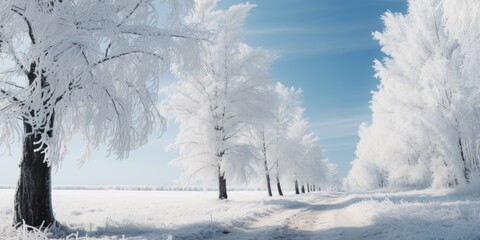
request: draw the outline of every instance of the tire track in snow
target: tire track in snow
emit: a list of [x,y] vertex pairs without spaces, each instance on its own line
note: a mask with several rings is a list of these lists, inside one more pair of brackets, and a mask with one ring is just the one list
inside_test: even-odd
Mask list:
[[349,232],[342,232],[343,229],[348,229],[347,226],[357,226],[358,224],[354,218],[350,218],[343,211],[350,197],[343,193],[326,194],[322,193],[312,193],[307,195],[295,196],[294,199],[287,198],[283,201],[291,201],[270,215],[257,219],[249,224],[244,228],[236,229],[229,234],[223,236],[217,239],[315,239],[327,237],[329,239],[348,239],[351,237]]

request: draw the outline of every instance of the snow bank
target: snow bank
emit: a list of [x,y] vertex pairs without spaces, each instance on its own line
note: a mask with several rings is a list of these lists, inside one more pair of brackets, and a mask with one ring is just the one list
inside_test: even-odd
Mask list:
[[355,218],[364,225],[362,228],[357,230],[358,236],[369,236],[370,239],[480,239],[480,196],[474,195],[459,194],[452,192],[445,194],[433,194],[428,191],[413,191],[411,192],[389,193],[363,193],[350,195],[350,200],[352,203],[345,208],[341,213],[351,218]]

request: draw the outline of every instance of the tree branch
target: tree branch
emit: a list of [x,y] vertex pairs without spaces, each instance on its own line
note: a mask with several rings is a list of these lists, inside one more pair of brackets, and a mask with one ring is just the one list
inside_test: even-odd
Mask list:
[[142,0],[140,0],[130,13],[128,14],[127,15],[117,26],[118,27],[119,27],[125,23],[133,14],[138,8],[142,2]]
[[2,93],[7,96],[7,97],[12,99],[11,101],[9,98],[9,100],[11,103],[13,99],[13,102],[19,102],[21,101],[17,98],[13,96],[10,96],[12,95],[8,92],[2,89],[0,89],[0,93]]
[[[11,11],[14,11],[12,12],[16,13],[23,18],[27,25],[28,29],[29,36],[32,43],[32,44],[36,44],[36,41],[33,32],[32,26],[29,20],[19,11],[20,10],[17,10],[21,8],[14,6],[12,6]],[[14,8],[19,8],[17,9]]]
[[113,59],[119,58],[123,56],[126,56],[132,54],[138,53],[155,56],[156,57],[163,61],[164,59],[163,57],[155,53],[148,52],[144,51],[137,50],[135,51],[127,52],[118,54],[110,57],[105,58],[99,61],[92,65],[92,67],[96,67],[98,65]]
[[124,34],[128,34],[141,36],[156,37],[170,37],[175,38],[186,39],[204,41],[210,42],[210,39],[205,38],[201,38],[189,36],[178,33],[174,33],[167,31],[169,30],[152,29],[148,29],[150,30],[143,32],[137,30],[139,29],[134,27],[136,26],[131,26],[130,28],[126,29],[120,29],[120,32]]

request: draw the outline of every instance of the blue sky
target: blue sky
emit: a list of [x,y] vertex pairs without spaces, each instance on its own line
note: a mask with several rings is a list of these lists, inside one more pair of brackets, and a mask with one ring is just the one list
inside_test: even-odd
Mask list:
[[[407,7],[406,0],[279,0],[273,1],[259,0],[250,2],[256,5],[247,21],[246,30],[246,41],[255,46],[264,46],[281,57],[271,66],[274,80],[303,89],[306,114],[311,122],[313,131],[318,135],[330,161],[337,164],[340,175],[345,176],[350,168],[350,163],[354,158],[355,147],[358,140],[358,128],[361,122],[369,122],[371,113],[368,107],[371,96],[371,91],[376,89],[379,81],[374,78],[373,59],[383,59],[378,43],[372,39],[372,32],[384,29],[380,16],[386,11],[405,12]],[[224,6],[241,1],[223,1]]]
[[[376,89],[379,81],[373,77],[372,61],[383,57],[377,42],[372,39],[371,33],[376,30],[382,30],[383,26],[380,16],[388,10],[395,12],[405,12],[407,7],[406,0],[251,0],[257,7],[252,10],[245,27],[245,41],[251,45],[268,49],[280,57],[271,67],[274,80],[303,89],[306,114],[312,125],[312,130],[318,135],[330,161],[338,165],[339,174],[343,177],[348,173],[358,139],[358,127],[361,122],[370,121],[370,111],[367,107],[371,97],[371,91]],[[74,141],[69,154],[60,168],[53,174],[53,183],[59,185],[77,184],[82,185],[99,184],[164,185],[175,184],[182,170],[169,166],[169,161],[177,156],[175,152],[165,152],[164,148],[173,140],[177,130],[173,124],[162,137],[153,136],[147,145],[131,153],[129,159],[119,161],[111,157],[107,157],[103,148],[92,154],[92,158],[79,168],[74,160],[80,151],[80,141]],[[19,152],[14,150],[11,156],[1,152],[0,165],[0,185],[14,185],[17,180]],[[218,6],[225,8],[233,4],[245,2],[237,0],[222,0]]]

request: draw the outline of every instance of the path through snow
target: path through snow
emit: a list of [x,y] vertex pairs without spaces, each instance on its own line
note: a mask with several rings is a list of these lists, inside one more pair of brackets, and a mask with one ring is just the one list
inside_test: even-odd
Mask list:
[[[369,234],[375,235],[375,233],[366,233],[360,234],[357,230],[361,227],[366,225],[366,222],[353,216],[344,210],[353,198],[345,193],[313,194],[303,199],[299,199],[296,203],[291,204],[285,203],[285,210],[275,212],[271,215],[256,220],[246,227],[242,229],[237,229],[230,234],[224,235],[221,239],[319,239],[320,236],[323,239],[358,239],[358,237],[369,238]],[[274,200],[272,202],[282,201],[280,200]]]
[[[422,192],[401,192],[397,193],[364,193],[358,194],[336,193],[315,193],[296,199],[295,203],[288,203],[285,199],[284,210],[274,212],[270,215],[257,219],[250,224],[243,228],[238,228],[218,239],[480,239],[480,203],[479,196],[475,194],[445,195],[436,196]],[[271,200],[279,202],[283,200]]]

